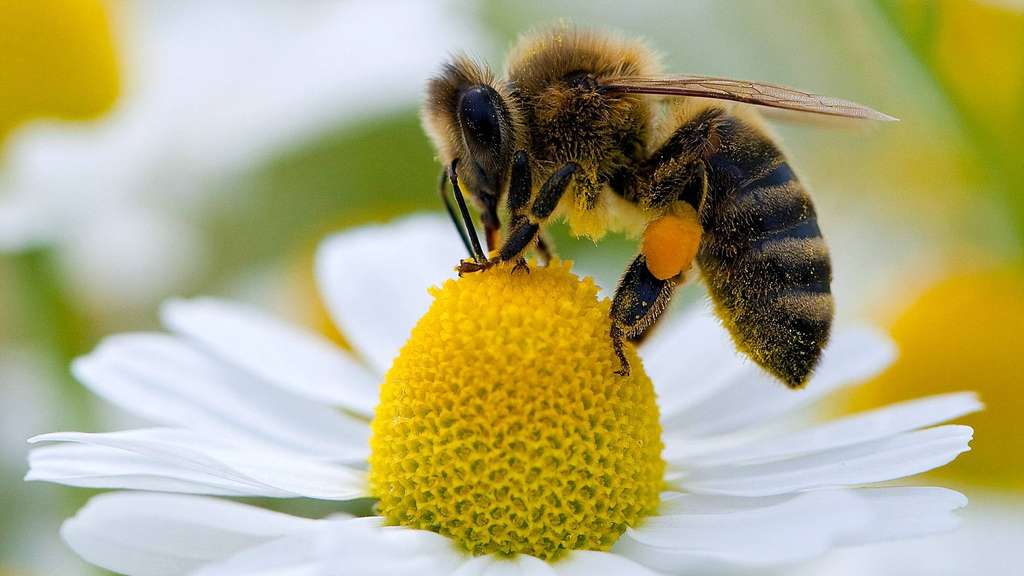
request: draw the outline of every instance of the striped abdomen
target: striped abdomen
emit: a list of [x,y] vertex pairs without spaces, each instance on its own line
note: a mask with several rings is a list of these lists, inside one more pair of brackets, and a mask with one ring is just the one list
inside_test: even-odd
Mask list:
[[702,215],[704,234],[698,261],[718,313],[742,351],[789,386],[800,387],[812,372],[828,339],[833,316],[833,301],[830,290],[831,268],[828,250],[820,233],[811,199],[774,143],[762,133],[730,117],[718,127],[721,144],[707,159],[709,188]]

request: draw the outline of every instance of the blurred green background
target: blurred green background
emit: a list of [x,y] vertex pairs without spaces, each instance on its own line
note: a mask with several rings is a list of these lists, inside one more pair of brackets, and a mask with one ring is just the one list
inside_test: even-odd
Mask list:
[[[782,123],[776,127],[796,167],[811,186],[833,255],[840,321],[888,326],[901,348],[901,358],[887,373],[828,408],[840,412],[944,390],[978,389],[989,409],[966,421],[976,427],[974,451],[943,471],[943,483],[959,487],[973,499],[964,530],[903,551],[826,560],[815,570],[839,573],[854,561],[913,567],[913,573],[971,574],[980,561],[1001,567],[1000,553],[1013,554],[1009,543],[1024,537],[1024,356],[1018,333],[1024,325],[1024,14],[1020,2],[899,0],[638,2],[573,0],[502,2],[104,2],[100,0],[0,0],[0,509],[0,575],[91,573],[59,542],[58,527],[88,496],[87,491],[24,483],[26,437],[49,430],[110,430],[128,418],[90,397],[68,374],[68,362],[114,331],[156,328],[157,305],[172,294],[215,293],[256,302],[299,321],[330,331],[312,284],[311,257],[318,240],[345,227],[439,208],[433,189],[438,169],[417,117],[419,89],[449,51],[461,49],[501,67],[503,50],[525,29],[560,18],[643,37],[662,54],[667,70],[771,81],[862,102],[902,119],[899,124],[830,128]],[[615,237],[596,245],[571,239],[560,224],[553,229],[560,252],[609,285],[633,255],[633,243]],[[940,571],[907,560],[929,555],[927,545],[944,549]],[[273,501],[273,506],[314,515],[327,510]],[[701,299],[699,287],[689,287],[683,303]]]

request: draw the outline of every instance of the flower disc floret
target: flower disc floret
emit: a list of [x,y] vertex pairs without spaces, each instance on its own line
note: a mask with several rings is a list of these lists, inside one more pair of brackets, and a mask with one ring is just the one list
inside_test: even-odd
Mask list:
[[627,352],[634,370],[628,378],[613,374],[618,367],[609,339],[608,300],[598,301],[595,283],[572,275],[569,264],[557,262],[522,275],[500,268],[450,281],[434,291],[434,304],[414,329],[386,377],[372,427],[369,481],[381,513],[393,524],[439,532],[474,554],[528,554],[550,560],[571,549],[609,550],[623,531],[656,509],[664,470],[658,413],[653,387],[631,347]]

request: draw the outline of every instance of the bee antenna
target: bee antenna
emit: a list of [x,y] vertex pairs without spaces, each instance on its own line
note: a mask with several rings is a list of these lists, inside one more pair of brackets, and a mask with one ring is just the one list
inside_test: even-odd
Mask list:
[[486,258],[481,247],[476,229],[472,220],[459,184],[456,170],[458,159],[454,159],[451,164],[448,172],[448,176],[452,183],[453,187],[453,193],[460,210],[466,233],[471,244],[471,256],[478,262],[485,262]]
[[463,244],[470,256],[474,256],[468,237],[461,223],[452,206],[447,194],[448,173],[446,169],[442,169],[441,172],[438,185],[438,193],[445,207],[447,213]]

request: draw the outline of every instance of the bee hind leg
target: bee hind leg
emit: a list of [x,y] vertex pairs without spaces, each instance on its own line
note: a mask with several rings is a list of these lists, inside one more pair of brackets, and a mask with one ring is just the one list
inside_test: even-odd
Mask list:
[[626,377],[630,372],[630,366],[624,351],[624,339],[634,341],[642,338],[662,314],[670,302],[677,282],[675,278],[658,279],[648,268],[645,254],[640,254],[630,264],[619,283],[612,304],[610,313],[611,321],[610,334],[614,350],[620,362],[620,369],[615,373]]

